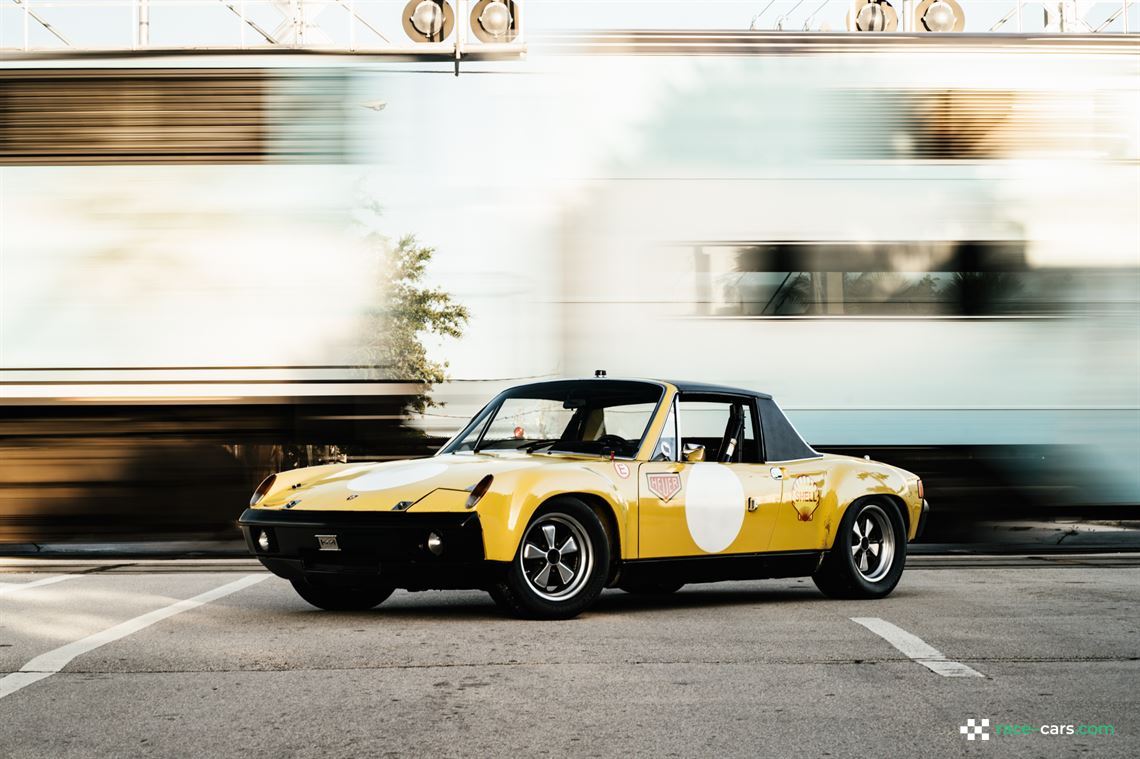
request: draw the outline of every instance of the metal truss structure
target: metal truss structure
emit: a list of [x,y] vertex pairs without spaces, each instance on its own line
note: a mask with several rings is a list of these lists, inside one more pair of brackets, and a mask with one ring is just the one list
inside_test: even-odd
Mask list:
[[[373,55],[423,60],[519,58],[527,50],[524,5],[531,0],[0,0],[0,53],[10,60],[25,54],[66,57],[77,54],[125,54],[217,52],[296,52]],[[981,0],[758,0],[750,29],[757,32],[871,32],[873,36],[963,32],[971,4]],[[1009,10],[985,31],[1018,34],[1130,32],[1129,15],[1136,15],[1138,0],[1044,0],[1009,0]],[[832,30],[817,20],[829,9],[833,18],[840,7],[847,7],[845,29]],[[542,48],[548,40],[545,36],[533,41]]]
[[[778,14],[777,0],[768,0],[752,19],[750,30],[830,31],[817,25],[816,20],[826,8],[844,4],[849,6],[846,18],[846,32],[866,32],[951,33],[964,31],[969,1],[963,0],[797,0]],[[1033,31],[1047,33],[1078,33],[1129,32],[1129,8],[1136,5],[1135,0],[1121,0],[1115,3],[1098,3],[1081,0],[1015,0],[1004,15],[984,32],[1023,33]]]
[[201,51],[315,52],[443,59],[519,57],[525,50],[523,0],[0,0],[0,49],[8,53],[183,53]]

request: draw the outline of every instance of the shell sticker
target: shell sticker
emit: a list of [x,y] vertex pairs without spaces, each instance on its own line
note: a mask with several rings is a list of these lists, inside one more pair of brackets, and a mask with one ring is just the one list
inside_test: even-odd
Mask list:
[[819,487],[810,476],[801,475],[794,480],[791,491],[791,499],[797,512],[797,516],[800,521],[811,521],[819,505],[821,493]]
[[649,490],[661,500],[666,503],[674,497],[681,489],[681,476],[677,473],[649,473],[647,476],[647,486]]
[[629,477],[630,471],[628,464],[621,462],[614,462],[613,466],[615,471],[622,479],[626,479]]

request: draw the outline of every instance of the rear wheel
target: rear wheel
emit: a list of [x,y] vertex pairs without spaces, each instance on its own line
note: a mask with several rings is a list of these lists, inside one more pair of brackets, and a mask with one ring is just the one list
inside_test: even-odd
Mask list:
[[610,550],[605,528],[597,514],[583,502],[575,498],[563,497],[553,500],[536,514],[525,530],[515,557],[504,577],[490,592],[496,603],[518,616],[542,619],[567,619],[578,615],[596,600],[604,585],[610,567]]
[[310,604],[323,610],[336,611],[354,611],[367,610],[377,606],[389,597],[394,591],[394,587],[383,585],[374,585],[358,588],[344,588],[315,585],[305,580],[293,580],[292,585],[299,595]]
[[881,598],[892,592],[901,577],[906,557],[906,529],[898,508],[890,501],[875,499],[849,507],[841,522],[834,545],[813,577],[815,584],[826,595],[837,598]]

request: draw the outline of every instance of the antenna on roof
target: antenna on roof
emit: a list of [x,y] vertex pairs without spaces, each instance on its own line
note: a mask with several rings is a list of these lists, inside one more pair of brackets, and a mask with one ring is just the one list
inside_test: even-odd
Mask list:
[[595,378],[604,378],[608,375],[605,369],[596,369],[594,375]]

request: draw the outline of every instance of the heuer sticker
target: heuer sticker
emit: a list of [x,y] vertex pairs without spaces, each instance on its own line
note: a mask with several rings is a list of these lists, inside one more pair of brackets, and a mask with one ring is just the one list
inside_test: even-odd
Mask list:
[[647,485],[649,490],[664,502],[671,500],[681,489],[681,478],[680,474],[674,473],[651,473],[647,475]]

